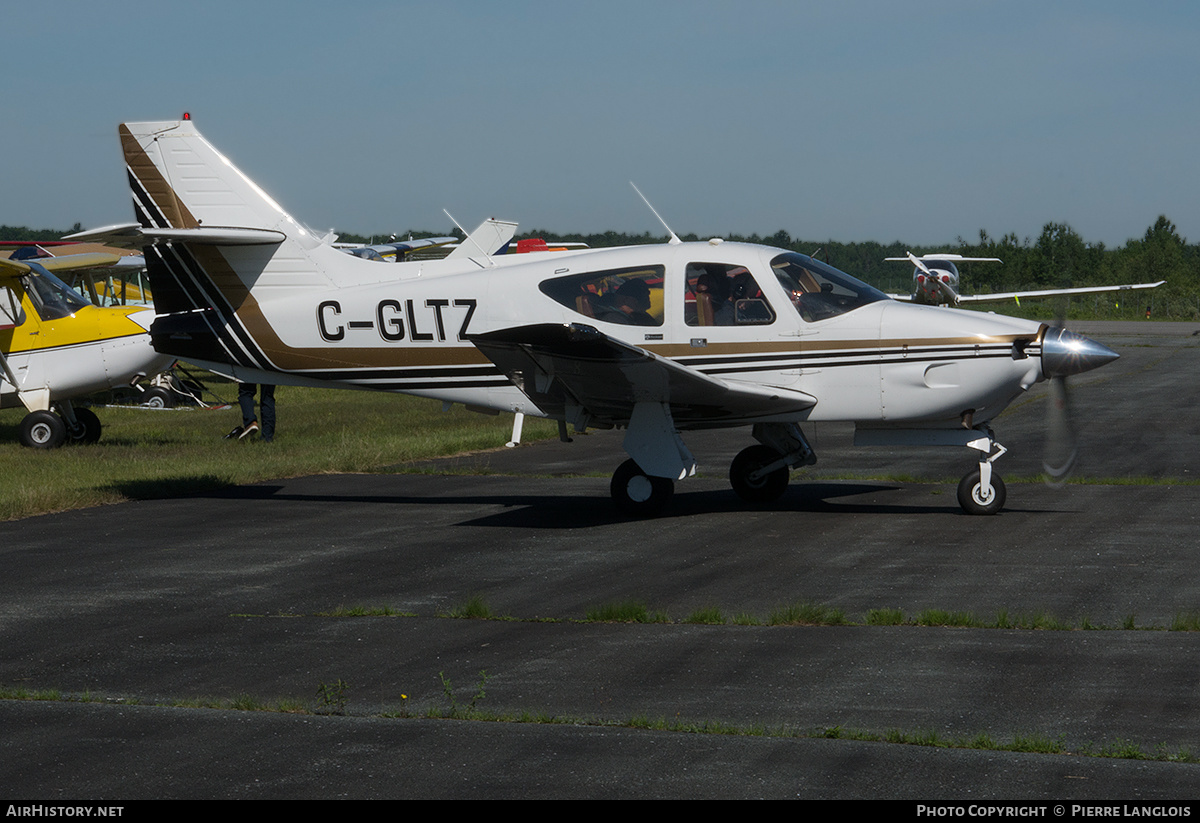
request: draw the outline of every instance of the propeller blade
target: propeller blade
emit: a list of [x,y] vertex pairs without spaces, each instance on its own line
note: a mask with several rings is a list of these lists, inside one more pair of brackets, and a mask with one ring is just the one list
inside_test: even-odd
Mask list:
[[1047,485],[1058,488],[1067,482],[1073,472],[1078,455],[1074,424],[1071,416],[1066,376],[1074,371],[1071,367],[1077,365],[1071,357],[1054,349],[1056,345],[1075,354],[1080,340],[1092,343],[1066,330],[1066,321],[1068,302],[1065,297],[1060,297],[1056,306],[1056,329],[1061,331],[1052,338],[1055,342],[1051,347],[1052,354],[1058,354],[1058,363],[1052,358],[1051,378],[1049,382],[1049,403],[1043,465]]
[[933,276],[931,271],[925,264],[922,259],[916,256],[910,251],[906,252],[909,259],[914,265],[918,269],[927,276]]
[[1066,377],[1054,377],[1049,382],[1049,403],[1043,467],[1048,485],[1055,487],[1063,485],[1072,474],[1078,455],[1075,426],[1071,415]]

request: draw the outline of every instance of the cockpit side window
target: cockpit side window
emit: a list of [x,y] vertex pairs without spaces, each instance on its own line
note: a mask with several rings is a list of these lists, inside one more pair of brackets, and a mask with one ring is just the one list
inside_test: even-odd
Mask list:
[[766,325],[775,321],[775,315],[752,274],[745,266],[713,263],[690,263],[686,268],[686,287],[684,309],[685,322],[690,326],[721,326]]
[[885,294],[839,270],[801,254],[789,252],[773,258],[771,265],[779,281],[788,295],[794,307],[805,321],[815,322],[838,316],[873,302],[889,299]]
[[663,287],[665,267],[660,266],[617,269],[566,276],[543,281],[539,286],[540,290],[550,298],[586,317],[604,322],[626,325],[659,326],[663,324],[664,308]]

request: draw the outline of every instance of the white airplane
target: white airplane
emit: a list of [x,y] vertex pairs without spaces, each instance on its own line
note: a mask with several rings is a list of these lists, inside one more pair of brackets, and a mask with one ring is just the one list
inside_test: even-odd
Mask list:
[[1165,280],[1153,283],[1021,291],[988,294],[964,295],[959,293],[960,274],[955,264],[965,262],[1003,262],[998,258],[965,257],[957,254],[944,253],[928,254],[920,256],[907,252],[905,257],[889,257],[885,261],[911,262],[914,266],[913,277],[913,291],[911,295],[888,295],[894,299],[930,305],[943,305],[956,306],[966,303],[989,302],[1058,296],[1092,294],[1116,291],[1151,289],[1164,284]]
[[186,120],[124,124],[119,129],[138,222],[74,235],[76,239],[120,236],[143,245],[159,313],[151,331],[156,349],[241,381],[397,391],[486,410],[556,418],[564,441],[570,428],[624,428],[628,459],[614,472],[610,492],[621,509],[638,516],[659,513],[696,464],[682,437],[688,430],[750,426],[756,443],[739,453],[729,469],[733,488],[745,501],[772,501],[785,491],[790,469],[816,462],[801,423],[851,420],[860,444],[967,446],[979,463],[959,484],[959,502],[968,513],[993,514],[1004,504],[1005,487],[992,465],[1005,451],[987,422],[1038,381],[1087,371],[1117,358],[1116,352],[1079,335],[1032,321],[898,302],[835,268],[792,251],[723,241],[495,256],[483,250],[444,260],[379,265],[344,254],[304,227],[226,159]]
[[117,256],[94,253],[35,259],[12,260],[0,258],[0,408],[24,406],[28,411],[20,425],[20,440],[26,446],[51,449],[67,442],[96,442],[101,436],[101,422],[89,408],[73,408],[71,398],[124,386],[167,369],[174,358],[154,351],[148,332],[155,313],[151,308],[95,307],[51,272],[115,264]]

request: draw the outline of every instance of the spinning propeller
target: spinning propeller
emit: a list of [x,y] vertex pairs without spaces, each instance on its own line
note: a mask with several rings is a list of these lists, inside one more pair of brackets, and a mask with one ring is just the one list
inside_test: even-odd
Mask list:
[[1073,471],[1077,457],[1076,429],[1070,408],[1066,377],[1096,368],[1120,356],[1106,346],[1065,329],[1065,304],[1060,310],[1057,324],[1045,330],[1042,341],[1042,371],[1049,381],[1049,398],[1045,448],[1043,466],[1049,485],[1057,487],[1065,483]]

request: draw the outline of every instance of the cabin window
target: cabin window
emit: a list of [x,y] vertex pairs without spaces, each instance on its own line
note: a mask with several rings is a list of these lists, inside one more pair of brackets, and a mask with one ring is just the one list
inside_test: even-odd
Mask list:
[[604,322],[626,325],[662,326],[664,313],[663,284],[665,270],[663,266],[651,266],[619,269],[560,277],[542,282],[539,287],[542,292],[557,302],[589,318]]
[[775,315],[752,274],[745,266],[713,263],[691,263],[686,268],[686,287],[684,309],[685,322],[690,326],[734,326],[771,324],[775,319]]

